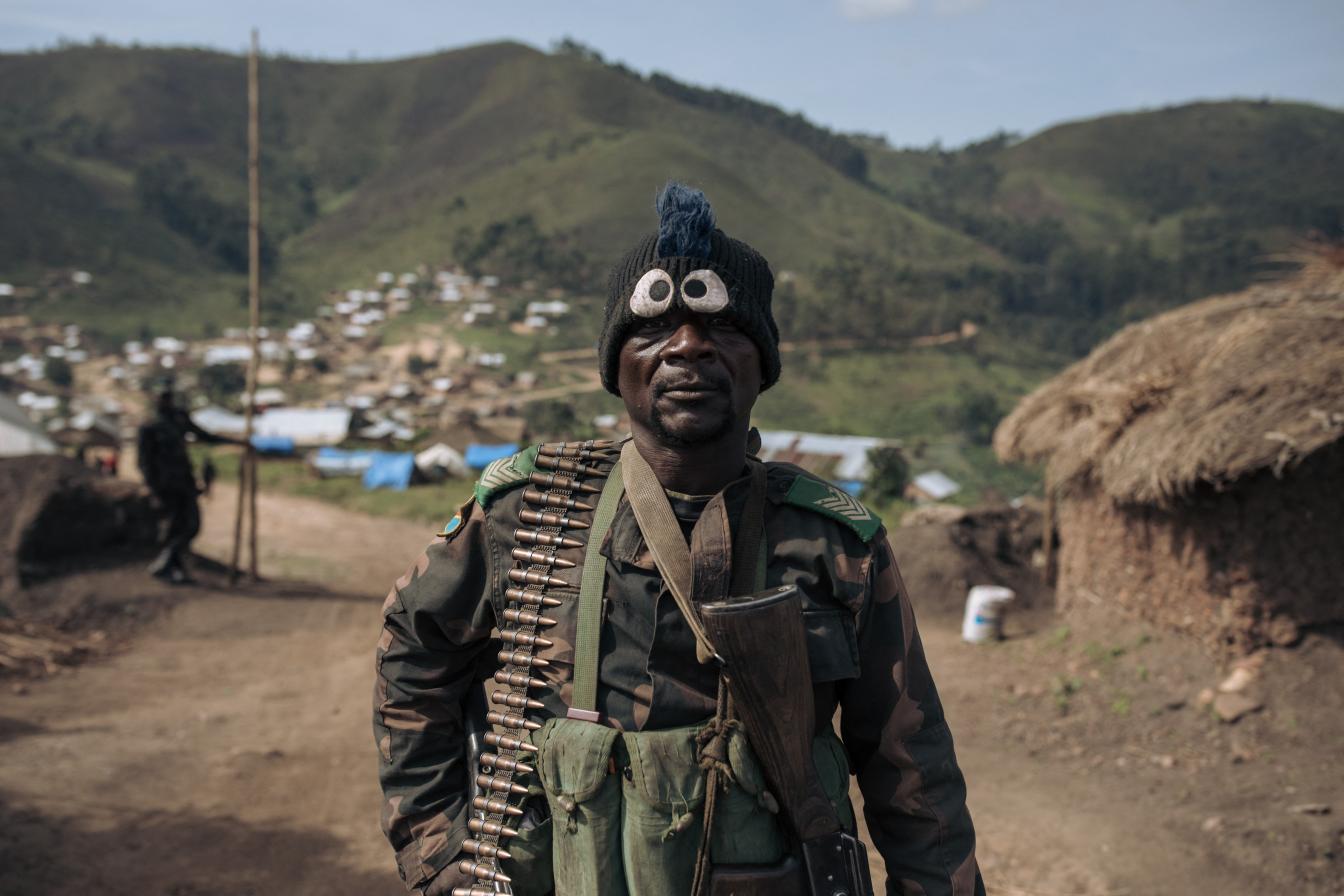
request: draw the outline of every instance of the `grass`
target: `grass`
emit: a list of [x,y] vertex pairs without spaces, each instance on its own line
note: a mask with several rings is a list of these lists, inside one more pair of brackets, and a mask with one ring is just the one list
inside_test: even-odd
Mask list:
[[[420,521],[435,527],[442,526],[471,493],[474,482],[460,479],[449,479],[441,483],[416,485],[404,491],[384,489],[366,490],[358,478],[350,477],[321,478],[313,474],[300,459],[262,458],[260,465],[259,487],[264,491],[274,491],[324,501],[350,510],[372,515]],[[240,455],[236,453],[211,452],[221,481],[237,482]],[[193,452],[198,467],[206,450],[194,445]]]

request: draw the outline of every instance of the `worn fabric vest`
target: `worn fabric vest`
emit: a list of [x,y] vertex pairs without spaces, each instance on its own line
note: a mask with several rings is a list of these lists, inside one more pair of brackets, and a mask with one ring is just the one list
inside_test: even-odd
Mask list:
[[[550,718],[527,738],[538,750],[531,758],[537,772],[527,779],[529,807],[543,799],[550,813],[529,812],[506,846],[511,857],[498,862],[516,896],[685,896],[690,892],[703,831],[706,776],[699,763],[697,737],[712,721],[666,730],[624,731],[580,718]],[[789,854],[790,840],[778,818],[778,807],[741,727],[733,727],[728,740],[729,775],[716,801],[709,853],[713,864],[775,864]],[[819,776],[843,823],[852,830],[855,818],[848,797],[849,770],[843,746],[829,726],[814,739],[813,754]],[[594,648],[576,654],[574,678],[596,682],[598,655]],[[601,539],[595,528],[585,550],[596,551]],[[766,568],[763,561],[756,570],[758,591]]]

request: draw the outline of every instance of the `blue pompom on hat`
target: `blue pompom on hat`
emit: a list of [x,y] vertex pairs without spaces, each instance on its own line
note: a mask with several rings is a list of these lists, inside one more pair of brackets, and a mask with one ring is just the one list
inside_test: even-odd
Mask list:
[[703,192],[677,182],[668,182],[656,198],[655,209],[659,217],[659,230],[644,237],[612,270],[609,281],[604,328],[599,341],[600,372],[604,388],[618,396],[619,350],[640,318],[629,305],[634,288],[646,273],[656,268],[666,272],[673,284],[679,284],[694,270],[709,269],[719,276],[728,292],[728,303],[720,313],[730,318],[758,346],[762,367],[762,391],[776,383],[780,374],[779,333],[771,311],[773,277],[766,259],[748,244],[732,238],[717,229],[713,210]]

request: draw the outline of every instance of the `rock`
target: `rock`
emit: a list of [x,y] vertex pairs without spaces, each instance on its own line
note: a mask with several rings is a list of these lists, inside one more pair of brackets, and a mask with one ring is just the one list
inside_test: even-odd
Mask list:
[[1252,669],[1246,666],[1238,666],[1218,685],[1217,690],[1223,693],[1239,693],[1245,690],[1247,686],[1255,680],[1256,674]]
[[1215,694],[1212,688],[1205,688],[1198,693],[1196,700],[1197,704],[1202,707],[1212,704],[1215,698]]
[[1263,702],[1240,693],[1224,693],[1216,696],[1213,701],[1213,710],[1220,720],[1226,723],[1234,723],[1244,716],[1257,711],[1263,708]]
[[1286,615],[1279,615],[1272,618],[1267,625],[1266,633],[1271,643],[1277,647],[1292,647],[1301,640],[1301,631],[1296,622]]
[[1176,763],[1175,757],[1164,754],[1154,757],[1154,762],[1164,769],[1170,769],[1174,767]]
[[1305,803],[1293,805],[1289,807],[1288,811],[1295,814],[1323,816],[1331,813],[1331,805],[1323,803]]
[[27,694],[28,690],[27,686],[21,683],[15,683],[12,687],[12,692],[17,696],[23,696]]
[[1215,832],[1220,830],[1223,825],[1223,819],[1218,816],[1210,816],[1204,820],[1201,826],[1202,830],[1206,832]]

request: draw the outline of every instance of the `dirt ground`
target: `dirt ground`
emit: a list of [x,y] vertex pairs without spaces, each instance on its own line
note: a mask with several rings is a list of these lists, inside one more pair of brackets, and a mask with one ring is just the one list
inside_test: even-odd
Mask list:
[[[90,646],[79,664],[52,664],[38,676],[0,678],[0,891],[7,896],[101,893],[194,896],[393,894],[403,891],[377,827],[378,800],[370,725],[371,659],[382,595],[433,534],[422,526],[361,516],[301,498],[262,495],[262,570],[271,581],[230,591],[220,573],[202,564],[200,585],[174,590],[152,583],[137,565],[112,565],[44,585],[51,626]],[[930,611],[922,631],[966,771],[988,889],[1004,896],[1126,896],[1130,894],[1344,893],[1344,777],[1338,769],[1344,734],[1343,652],[1338,632],[1310,632],[1298,647],[1254,657],[1237,676],[1247,705],[1264,704],[1230,725],[1200,699],[1231,673],[1191,644],[1097,609],[1062,621],[1040,606],[1009,618],[1006,641],[981,647],[960,643],[955,617]],[[199,552],[222,559],[231,535],[232,491],[222,487],[207,504]]]

